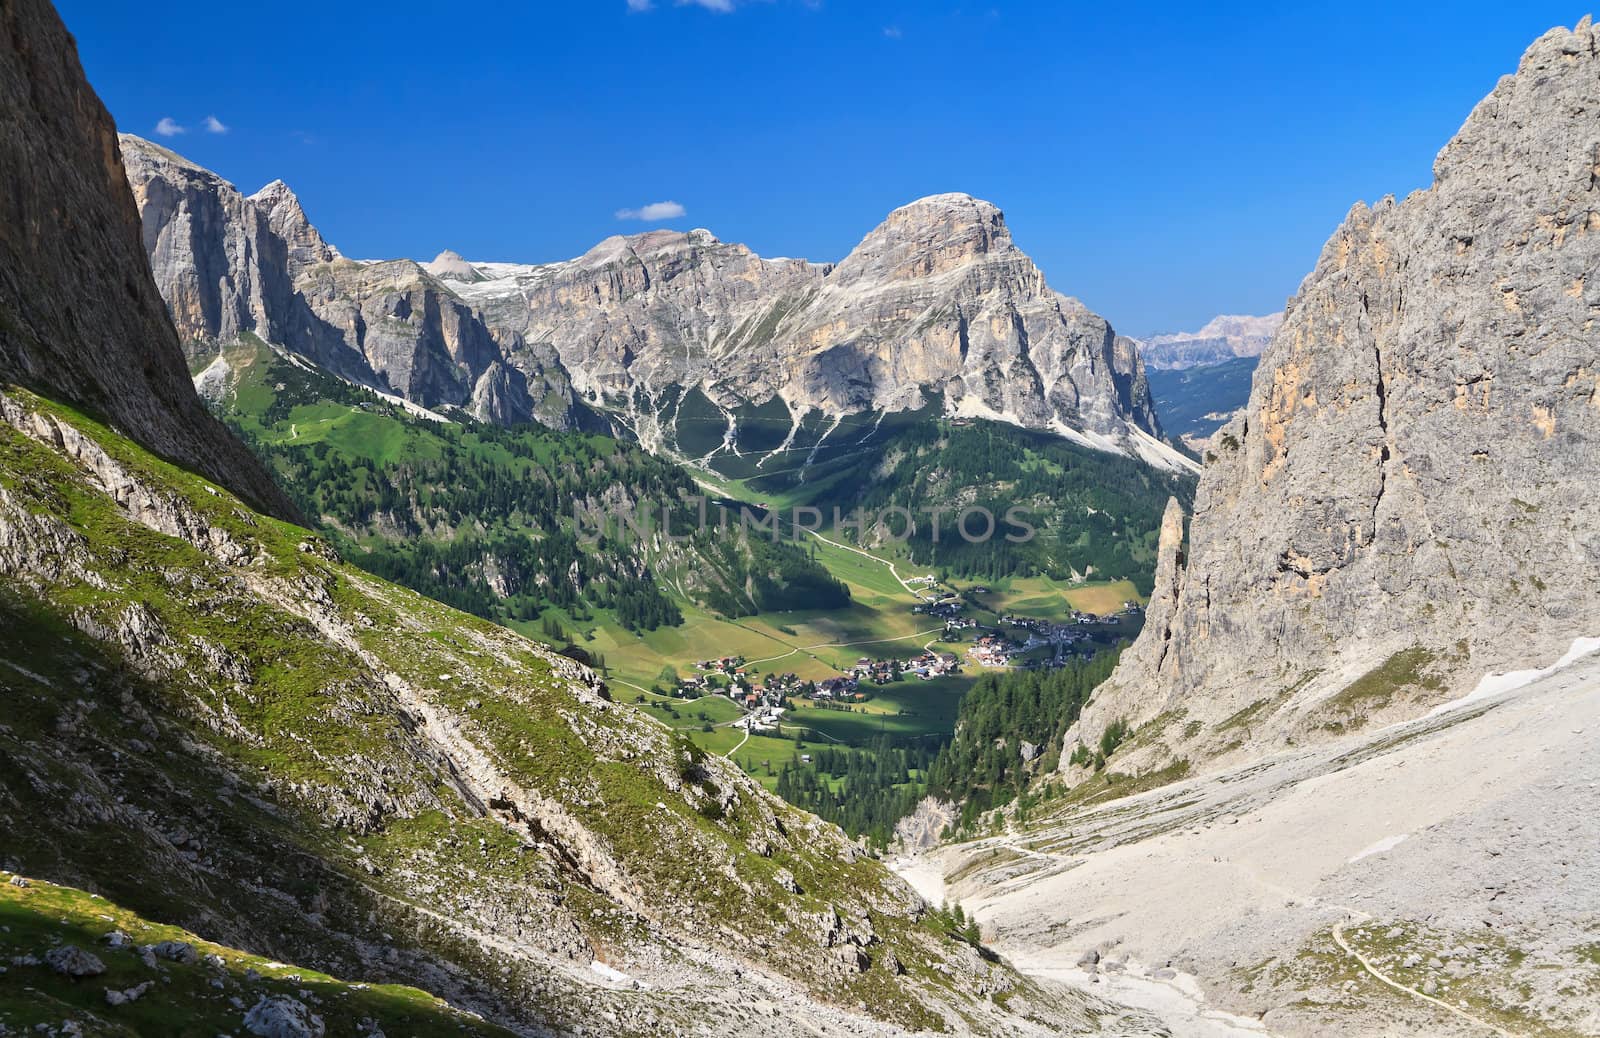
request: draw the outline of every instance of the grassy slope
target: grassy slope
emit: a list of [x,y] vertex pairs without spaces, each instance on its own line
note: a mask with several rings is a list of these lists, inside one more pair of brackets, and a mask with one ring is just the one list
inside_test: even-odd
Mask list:
[[[507,1036],[512,1033],[463,1013],[424,991],[401,985],[355,983],[206,941],[183,929],[151,921],[96,894],[35,880],[14,886],[8,873],[0,873],[0,957],[11,964],[0,992],[0,1026],[16,1031],[73,1020],[88,1033],[107,1036],[164,1035],[174,1038],[205,1038],[239,1029],[246,1012],[265,997],[288,996],[315,1011],[333,1035],[355,1035],[364,1021],[378,1021],[391,1032],[427,1038],[438,1036]],[[64,945],[77,947],[101,959],[106,972],[92,977],[70,978],[45,965],[17,964],[28,956],[41,960],[49,949]],[[174,940],[194,945],[200,961],[189,963],[161,959],[154,970],[144,964],[133,946],[112,950],[102,938],[118,930],[139,946]],[[141,996],[118,1007],[107,1004],[106,991],[125,991],[149,981],[156,982]]]
[[[919,919],[915,902],[875,861],[851,860],[837,831],[765,797],[712,760],[689,768],[664,729],[591,693],[573,667],[505,631],[338,564],[301,530],[253,515],[219,489],[159,461],[89,419],[19,392],[23,421],[85,436],[129,501],[146,501],[178,537],[136,521],[63,453],[0,425],[0,506],[14,543],[39,549],[0,557],[14,591],[2,605],[23,622],[0,625],[10,711],[0,733],[0,822],[24,867],[109,891],[136,910],[332,972],[443,984],[455,999],[509,1018],[566,1028],[604,1009],[645,1032],[741,1007],[718,993],[711,975],[642,1011],[637,998],[587,988],[556,965],[564,957],[659,961],[661,934],[696,934],[830,999],[913,1025],[935,1024],[947,1013],[984,1020],[971,990],[1035,993],[1003,967],[982,964]],[[804,922],[830,907],[846,918],[872,920],[874,968],[846,975]],[[392,933],[400,960],[372,962],[360,934]],[[257,891],[249,911],[239,912],[236,890]],[[784,890],[780,869],[799,880],[800,893]]]

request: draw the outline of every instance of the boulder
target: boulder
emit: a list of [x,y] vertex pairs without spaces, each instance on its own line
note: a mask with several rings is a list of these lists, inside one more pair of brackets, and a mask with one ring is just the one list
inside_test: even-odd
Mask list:
[[244,1016],[244,1027],[250,1034],[263,1038],[323,1038],[326,1032],[324,1021],[297,999],[282,994],[263,998]]
[[187,942],[175,941],[163,941],[151,946],[149,950],[157,957],[187,965],[195,964],[198,960],[198,954],[195,946]]
[[45,952],[44,961],[56,972],[73,978],[98,975],[105,971],[104,963],[96,956],[80,948],[70,945],[62,945]]

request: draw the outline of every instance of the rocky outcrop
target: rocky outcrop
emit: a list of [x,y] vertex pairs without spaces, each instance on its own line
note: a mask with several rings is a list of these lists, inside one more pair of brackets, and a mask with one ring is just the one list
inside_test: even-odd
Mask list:
[[149,141],[123,134],[129,182],[142,215],[145,245],[157,284],[192,355],[203,355],[248,333],[304,357],[348,379],[432,408],[459,406],[484,419],[508,424],[536,419],[559,429],[571,426],[577,414],[567,378],[552,350],[492,329],[424,267],[409,260],[367,263],[345,259],[310,223],[297,197],[280,179],[247,197],[220,177]]
[[[1600,256],[1600,42],[1587,18],[1575,31],[1553,30],[1537,41],[1437,157],[1434,185],[1403,200],[1355,206],[1326,246],[1256,372],[1248,411],[1220,431],[1198,490],[1185,564],[1164,587],[1138,644],[1087,708],[1075,736],[1092,742],[1112,719],[1151,723],[1121,767],[1136,770],[1176,756],[1199,762],[1226,748],[1246,752],[1403,716],[1473,686],[1484,673],[1550,664],[1579,636],[1595,635],[1600,593],[1600,533],[1588,490],[1600,474],[1600,284],[1590,284]],[[1163,573],[1177,547],[1163,538]]]
[[1261,355],[1282,323],[1284,316],[1282,312],[1263,316],[1218,315],[1197,331],[1155,335],[1138,343],[1145,365],[1152,369],[1170,370],[1217,364],[1238,357],[1257,357]]
[[964,194],[928,197],[896,210],[836,266],[758,257],[743,245],[721,242],[704,229],[611,238],[575,261],[543,266],[479,263],[465,265],[479,280],[455,286],[497,326],[514,328],[528,341],[552,343],[580,393],[597,405],[660,416],[654,401],[672,398],[672,389],[698,386],[721,407],[781,399],[796,418],[812,410],[828,415],[918,409],[938,400],[952,414],[986,417],[1092,439],[1097,446],[1129,447],[1167,461],[1136,344],[1078,302],[1052,291],[1034,263],[1014,244],[999,208]]
[[112,120],[86,82],[71,38],[46,0],[8,0],[0,9],[0,89],[9,100],[0,112],[0,167],[6,171],[6,188],[0,195],[0,380],[17,382],[90,412],[162,456],[230,488],[264,510],[291,519],[296,511],[259,465],[206,411],[194,393],[173,328],[151,278]]

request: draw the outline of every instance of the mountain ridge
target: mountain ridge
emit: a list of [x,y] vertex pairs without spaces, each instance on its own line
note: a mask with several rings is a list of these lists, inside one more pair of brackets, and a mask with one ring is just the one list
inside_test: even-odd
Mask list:
[[[765,258],[702,229],[613,235],[570,260],[540,264],[471,261],[446,249],[433,260],[346,261],[317,234],[292,192],[278,182],[249,197],[198,166],[165,163],[166,149],[124,134],[134,189],[143,210],[153,266],[182,333],[193,343],[227,342],[246,329],[358,382],[434,407],[460,406],[489,421],[538,420],[559,429],[590,424],[598,411],[654,449],[675,453],[672,397],[699,390],[734,424],[738,410],[780,400],[793,425],[861,413],[915,411],[935,400],[952,415],[985,417],[1053,432],[1176,470],[1190,463],[1164,441],[1135,344],[1077,301],[1050,290],[1038,268],[1014,245],[999,208],[959,192],[929,196],[897,208],[839,264]],[[194,319],[190,285],[221,239],[256,238],[250,226],[264,219],[274,241],[250,254],[227,246],[231,273],[218,281],[222,319]],[[176,207],[162,200],[174,180],[203,195]],[[221,210],[197,237],[186,209]],[[250,292],[255,284],[273,287],[259,305]],[[374,269],[390,272],[388,284],[373,284]]]
[[1259,316],[1243,315],[1216,315],[1197,331],[1158,334],[1139,340],[1139,349],[1148,368],[1163,370],[1177,370],[1220,363],[1236,358],[1260,356],[1283,321],[1283,312]]

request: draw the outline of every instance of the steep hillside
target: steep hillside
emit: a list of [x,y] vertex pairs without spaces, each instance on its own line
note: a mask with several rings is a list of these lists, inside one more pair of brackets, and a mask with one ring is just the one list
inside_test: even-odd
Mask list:
[[1155,405],[1163,417],[1164,427],[1198,453],[1205,449],[1204,443],[1248,402],[1253,374],[1257,364],[1256,357],[1239,357],[1212,364],[1207,364],[1178,369],[1152,369],[1149,378]]
[[0,165],[7,185],[0,197],[0,382],[18,382],[101,415],[159,454],[227,485],[253,504],[284,518],[294,511],[250,456],[209,416],[194,395],[166,312],[151,280],[139,234],[138,214],[130,201],[113,121],[84,79],[72,39],[46,0],[9,0],[0,11],[0,90],[9,101],[0,111]]
[[320,1034],[375,1036],[385,1028],[409,1035],[510,1038],[511,1033],[413,988],[350,982],[209,942],[179,928],[155,923],[91,893],[38,880],[0,872],[0,954],[9,965],[7,997],[0,998],[0,1026],[18,1032],[76,1024],[82,1033],[127,1038],[158,1033],[176,1038],[200,1038],[234,1031],[243,1024],[247,1033]]
[[[1126,579],[1147,592],[1154,570],[1160,517],[1168,496],[1192,500],[1194,477],[1080,445],[1052,434],[981,419],[942,419],[933,408],[863,425],[840,425],[830,442],[811,451],[807,464],[764,468],[744,458],[721,467],[744,477],[731,482],[740,492],[785,507],[816,507],[826,523],[841,515],[837,536],[851,537],[864,546],[888,550],[901,540],[911,563],[981,580],[1044,574],[1059,580]],[[865,518],[865,529],[846,531],[851,516]],[[979,509],[994,517],[994,530],[986,538],[987,523]]]
[[[585,623],[603,610],[623,628],[635,632],[681,621],[667,590],[731,617],[767,609],[824,607],[815,593],[833,581],[790,543],[755,546],[737,530],[696,529],[703,489],[679,466],[610,436],[554,431],[529,423],[509,429],[458,415],[456,422],[421,415],[325,373],[293,355],[273,351],[248,334],[237,346],[223,347],[200,381],[224,421],[242,437],[347,561],[453,606],[507,624],[545,619]],[[651,535],[668,515],[675,542],[635,532],[617,517],[626,515]],[[748,564],[758,546],[778,565],[752,573]],[[781,568],[798,587],[787,593],[772,582]]]
[[11,708],[1,732],[0,819],[16,869],[101,892],[146,915],[251,951],[336,974],[419,985],[518,1029],[587,1027],[609,1033],[741,1032],[770,1005],[798,1032],[812,1022],[872,1033],[892,1024],[1004,1033],[1083,1019],[1087,1008],[1044,992],[945,932],[926,906],[831,827],[772,798],[739,770],[610,697],[592,673],[523,639],[344,566],[304,531],[246,511],[230,494],[154,459],[92,420],[18,391],[0,400],[0,573],[5,574],[0,675]]
[[1078,736],[1091,744],[1117,718],[1150,726],[1123,769],[1145,769],[1179,757],[1199,762],[1242,744],[1254,752],[1409,715],[1472,688],[1484,673],[1542,665],[1562,655],[1575,637],[1593,634],[1600,593],[1600,537],[1587,489],[1600,471],[1593,444],[1600,433],[1600,287],[1589,282],[1600,256],[1596,155],[1600,155],[1600,65],[1594,29],[1586,18],[1575,31],[1555,29],[1534,43],[1436,158],[1434,185],[1403,200],[1354,206],[1302,286],[1256,373],[1248,411],[1220,431],[1198,491],[1186,549],[1174,524],[1163,542],[1156,594],[1143,635],[1084,713]]

